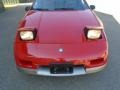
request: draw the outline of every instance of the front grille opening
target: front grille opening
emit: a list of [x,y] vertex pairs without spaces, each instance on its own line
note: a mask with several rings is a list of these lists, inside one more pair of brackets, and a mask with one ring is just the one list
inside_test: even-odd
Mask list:
[[104,59],[102,58],[99,59],[91,60],[90,63],[92,65],[100,64],[104,62]]
[[25,66],[32,66],[32,62],[31,61],[27,61],[21,60],[20,63]]

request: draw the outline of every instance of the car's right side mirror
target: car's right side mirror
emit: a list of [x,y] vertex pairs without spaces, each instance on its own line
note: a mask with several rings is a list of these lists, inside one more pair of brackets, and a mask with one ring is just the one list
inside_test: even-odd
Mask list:
[[90,5],[90,9],[93,10],[95,9],[95,5]]
[[29,11],[31,8],[31,6],[26,6],[25,9],[25,11]]

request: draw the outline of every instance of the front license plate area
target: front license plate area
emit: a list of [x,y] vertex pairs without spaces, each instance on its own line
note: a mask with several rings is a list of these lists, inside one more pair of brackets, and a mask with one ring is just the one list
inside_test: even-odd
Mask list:
[[50,67],[50,73],[53,74],[69,74],[73,73],[73,65],[71,64],[51,64]]

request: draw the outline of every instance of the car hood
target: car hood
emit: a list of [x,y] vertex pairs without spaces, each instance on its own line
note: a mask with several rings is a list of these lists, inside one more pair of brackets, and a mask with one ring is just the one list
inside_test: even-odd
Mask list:
[[35,27],[38,31],[38,35],[40,43],[45,44],[56,44],[77,43],[81,43],[83,41],[84,29],[87,26],[100,26],[100,25],[95,15],[91,10],[87,9],[88,10],[76,11],[78,10],[74,11],[30,11],[26,16],[26,22],[25,27]]

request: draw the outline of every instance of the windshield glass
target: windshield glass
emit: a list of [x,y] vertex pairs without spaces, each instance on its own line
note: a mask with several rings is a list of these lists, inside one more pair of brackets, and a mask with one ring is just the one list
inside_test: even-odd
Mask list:
[[83,0],[36,0],[33,6],[33,9],[38,10],[83,10],[88,9],[88,7],[85,1]]

